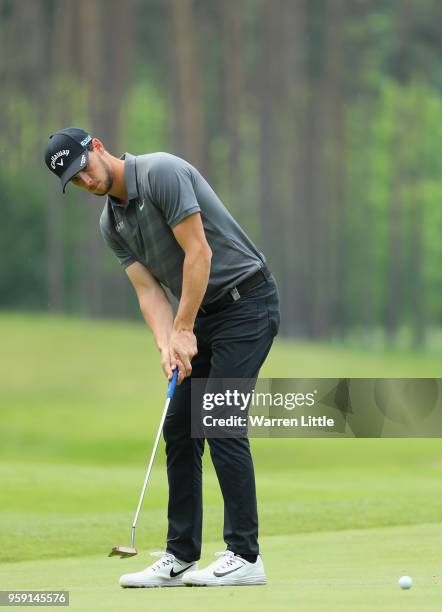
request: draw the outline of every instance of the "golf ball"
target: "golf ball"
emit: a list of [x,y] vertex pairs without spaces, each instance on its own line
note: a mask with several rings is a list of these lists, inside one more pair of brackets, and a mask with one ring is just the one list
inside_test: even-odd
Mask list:
[[409,589],[412,587],[413,583],[412,578],[409,576],[401,576],[398,582],[401,589]]

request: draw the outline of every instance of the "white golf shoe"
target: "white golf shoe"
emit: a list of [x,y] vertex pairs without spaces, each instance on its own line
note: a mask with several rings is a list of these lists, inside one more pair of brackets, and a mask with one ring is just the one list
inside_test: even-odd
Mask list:
[[192,570],[184,574],[182,580],[185,585],[190,586],[229,586],[252,585],[266,584],[267,580],[265,574],[262,559],[259,554],[255,563],[251,563],[230,551],[225,551],[215,554],[220,558],[206,568],[201,570]]
[[120,579],[120,586],[127,588],[174,587],[184,586],[182,579],[189,570],[197,569],[197,562],[188,563],[179,560],[172,554],[164,552],[154,552],[150,555],[161,558],[143,571],[135,573],[122,575]]

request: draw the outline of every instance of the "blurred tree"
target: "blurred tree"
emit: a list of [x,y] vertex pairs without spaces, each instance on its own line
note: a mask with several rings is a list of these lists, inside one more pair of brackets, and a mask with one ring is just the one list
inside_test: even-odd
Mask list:
[[192,0],[169,0],[172,20],[173,43],[172,47],[173,55],[172,67],[173,73],[175,109],[175,144],[178,154],[180,154],[205,173],[207,168],[207,159],[204,153],[204,116],[202,100],[201,72],[199,62],[201,51],[198,46],[198,33],[195,27]]
[[[51,100],[49,113],[55,129],[60,129],[69,123],[71,107],[71,99],[73,88],[72,80],[74,52],[74,41],[72,23],[74,16],[74,5],[68,0],[61,0],[56,4],[54,17],[57,27],[52,29],[49,68],[50,73],[49,84],[55,95]],[[64,208],[60,202],[60,183],[50,185],[47,191],[47,229],[48,233],[47,244],[48,294],[48,305],[50,310],[62,311],[65,305],[65,276],[66,266],[64,242]]]
[[125,277],[102,243],[98,228],[101,203],[70,188],[66,200],[61,199],[58,182],[48,175],[41,158],[47,135],[64,125],[81,125],[98,135],[114,154],[122,147],[136,153],[165,149],[187,158],[201,170],[265,254],[279,282],[282,301],[282,334],[324,339],[364,332],[374,338],[382,330],[389,341],[401,345],[406,333],[415,347],[420,347],[442,321],[441,234],[442,161],[440,156],[442,100],[441,37],[442,4],[436,0],[394,0],[376,3],[365,0],[103,0],[0,0],[0,77],[3,97],[0,112],[0,177],[7,222],[0,230],[7,263],[0,271],[1,306],[50,308],[59,311],[135,316],[136,308]]
[[238,6],[236,0],[217,0],[217,8],[219,12],[222,26],[221,30],[223,57],[222,62],[223,66],[222,81],[224,87],[223,96],[223,126],[228,140],[229,173],[230,199],[240,191],[241,147],[240,126],[243,95],[242,36],[242,12],[238,10]]
[[344,0],[328,0],[325,21],[327,25],[325,36],[325,62],[324,89],[322,96],[325,106],[323,112],[326,123],[325,127],[327,139],[323,171],[327,185],[323,198],[323,205],[329,211],[324,213],[318,229],[322,229],[321,240],[323,244],[321,274],[317,275],[318,287],[317,335],[330,336],[335,330],[342,336],[345,330],[346,306],[344,297],[348,280],[347,270],[348,266],[348,222],[346,184],[346,170],[347,160],[345,127],[346,123],[345,114],[346,110],[344,81],[347,70],[344,51],[344,42],[346,17]]
[[[260,222],[261,230],[260,243],[264,245],[285,244],[282,232],[285,207],[289,205],[284,181],[280,180],[284,153],[281,149],[282,142],[281,138],[287,114],[284,110],[286,82],[284,78],[283,67],[287,50],[287,39],[283,36],[284,12],[284,0],[264,0],[262,13],[261,34],[262,45],[259,65],[260,130],[261,134],[260,151],[260,184],[261,188],[260,211]],[[266,249],[270,268],[282,279],[281,290],[285,290],[284,275],[284,249]],[[282,294],[283,321],[287,320],[285,315],[286,301]]]
[[302,143],[303,120],[308,92],[307,69],[307,60],[306,2],[283,3],[282,26],[281,35],[284,41],[284,53],[282,58],[282,66],[284,73],[284,85],[280,103],[284,105],[281,115],[280,179],[284,187],[285,194],[281,194],[285,203],[281,227],[283,259],[282,263],[284,272],[282,298],[285,319],[282,331],[292,336],[303,332],[304,322],[301,313],[305,311],[305,290],[308,290],[309,260],[307,251],[308,247],[304,240],[307,231],[306,202],[302,199],[303,179],[302,162],[303,158]]
[[[81,79],[86,89],[86,107],[94,135],[98,135],[108,150],[113,154],[117,152],[119,125],[118,118],[125,90],[132,51],[133,29],[132,31],[134,5],[132,0],[128,0],[123,4],[117,0],[79,0],[78,17],[80,22],[81,42],[79,56],[79,66]],[[82,291],[88,298],[87,305],[90,314],[99,315],[106,311],[102,287],[104,279],[102,255],[103,247],[98,228],[101,207],[97,205],[96,197],[85,195],[85,202],[81,204],[85,226],[81,248],[83,262]],[[118,295],[126,290],[126,285],[116,280],[115,288],[112,293],[113,299],[118,300]],[[118,45],[105,33],[114,31],[118,33]]]
[[[388,237],[386,305],[386,330],[388,342],[393,343],[399,328],[403,306],[403,200],[402,196],[403,184],[403,178],[400,160],[396,160],[391,178],[391,188],[389,201],[388,222]],[[392,154],[404,144],[398,128],[392,141]]]

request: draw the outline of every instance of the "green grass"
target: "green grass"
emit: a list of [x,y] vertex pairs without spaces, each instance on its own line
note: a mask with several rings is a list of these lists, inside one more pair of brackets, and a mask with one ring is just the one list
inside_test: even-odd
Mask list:
[[[442,593],[442,500],[439,492],[442,473],[442,445],[439,439],[253,439],[260,510],[261,547],[270,581],[268,586],[239,589],[188,589],[153,591],[119,590],[118,574],[139,569],[149,563],[148,551],[164,549],[167,489],[161,448],[138,527],[137,544],[142,554],[126,561],[105,558],[112,545],[129,544],[130,526],[166,391],[157,354],[148,333],[141,324],[3,314],[0,318],[3,361],[0,371],[0,494],[1,588],[70,589],[73,609],[171,609],[173,605],[182,610],[263,610],[271,607],[277,610],[439,610]],[[296,377],[441,376],[441,362],[434,355],[364,351],[318,344],[278,342],[260,375]],[[222,550],[222,501],[210,459],[206,452],[204,490],[204,564],[216,550]],[[412,574],[416,586],[409,592],[401,592],[396,583],[401,574]]]
[[[138,557],[126,560],[106,559],[98,555],[64,559],[10,563],[2,565],[2,581],[10,589],[57,589],[70,591],[70,607],[74,609],[143,610],[196,610],[222,612],[226,610],[266,610],[309,612],[323,610],[334,612],[363,612],[377,610],[393,612],[439,611],[442,592],[442,573],[440,567],[440,542],[442,538],[442,527],[438,525],[418,525],[406,528],[401,527],[353,530],[343,532],[325,531],[320,533],[285,536],[264,537],[262,541],[269,584],[265,586],[236,588],[128,589],[123,590],[116,586],[120,573],[138,570],[143,560]],[[414,577],[415,586],[409,591],[401,591],[397,585],[399,576],[408,573]],[[214,559],[206,552],[201,562],[208,563]],[[206,547],[213,551],[219,544],[212,543]]]

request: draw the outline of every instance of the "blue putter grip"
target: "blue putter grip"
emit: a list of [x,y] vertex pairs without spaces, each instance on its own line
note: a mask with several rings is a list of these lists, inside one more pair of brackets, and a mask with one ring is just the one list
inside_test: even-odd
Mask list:
[[178,373],[178,368],[176,368],[173,373],[173,375],[168,384],[167,397],[168,398],[172,398],[174,394],[175,388],[177,383]]

